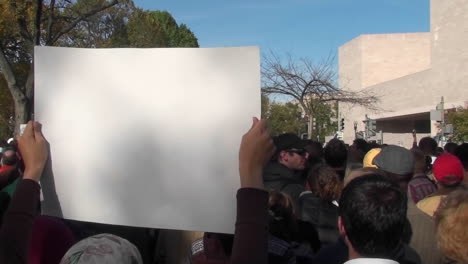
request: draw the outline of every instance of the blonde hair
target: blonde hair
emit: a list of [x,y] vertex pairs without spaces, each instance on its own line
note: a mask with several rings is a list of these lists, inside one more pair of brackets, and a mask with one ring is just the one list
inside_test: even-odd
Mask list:
[[468,242],[468,190],[457,190],[449,194],[442,202],[434,217],[437,230],[438,245],[446,257],[462,263],[468,263],[468,252],[467,248]]

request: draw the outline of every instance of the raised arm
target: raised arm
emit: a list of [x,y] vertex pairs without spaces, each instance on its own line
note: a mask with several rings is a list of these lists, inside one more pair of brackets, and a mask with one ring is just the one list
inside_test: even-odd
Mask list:
[[243,136],[240,148],[239,157],[239,171],[241,187],[237,194],[237,215],[234,241],[231,259],[231,263],[236,264],[247,264],[251,263],[260,264],[266,264],[268,259],[268,238],[267,221],[268,213],[267,209],[268,201],[268,194],[264,189],[262,175],[263,168],[273,154],[275,149],[266,125],[266,121],[254,118],[251,129]]
[[23,177],[17,188],[4,217],[3,225],[0,230],[0,263],[7,263],[11,264],[20,263],[27,263],[27,257],[33,222],[38,207],[39,199],[39,192],[40,188],[38,182],[41,176],[48,157],[47,143],[42,134],[41,123],[30,121],[27,126],[22,136],[18,137],[18,146],[25,165],[25,171]]
[[414,128],[412,132],[413,139],[412,148],[416,148],[418,147],[417,140],[416,131]]

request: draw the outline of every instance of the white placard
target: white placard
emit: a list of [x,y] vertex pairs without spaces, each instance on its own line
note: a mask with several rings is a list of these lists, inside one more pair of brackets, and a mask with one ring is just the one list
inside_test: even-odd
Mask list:
[[238,166],[238,151],[241,137],[251,125],[251,117],[260,115],[260,61],[258,47],[224,48],[119,49],[83,49],[48,47],[35,47],[35,119],[43,123],[43,130],[51,149],[51,170],[41,180],[44,194],[43,213],[76,220],[134,226],[233,233],[235,220],[235,194],[239,187]]

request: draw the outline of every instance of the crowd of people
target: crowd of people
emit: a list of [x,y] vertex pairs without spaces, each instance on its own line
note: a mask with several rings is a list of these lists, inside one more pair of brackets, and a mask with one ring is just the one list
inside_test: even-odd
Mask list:
[[[272,138],[270,142],[254,144],[255,133],[259,142],[268,138],[264,122],[258,121],[244,137],[244,143],[257,147],[256,154],[267,158],[266,163],[251,171],[250,176],[255,178],[254,183],[244,184],[238,194],[238,215],[235,236],[209,233],[192,244],[192,263],[228,263],[235,260],[239,263],[446,263],[468,263],[468,209],[468,190],[466,186],[468,170],[468,144],[447,143],[444,149],[439,148],[437,142],[428,136],[417,141],[416,136],[411,150],[393,145],[382,145],[357,138],[350,147],[338,139],[333,139],[324,146],[318,142],[300,139],[296,134],[282,134]],[[253,245],[249,240],[263,245]],[[273,145],[276,151],[269,151]],[[243,154],[241,145],[241,165]]]
[[[468,144],[448,143],[442,151],[431,137],[424,137],[418,143],[415,137],[412,149],[391,145],[380,145],[357,138],[350,147],[335,138],[323,146],[318,142],[300,139],[296,134],[283,134],[271,138],[265,121],[254,118],[250,129],[242,138],[239,153],[239,174],[241,187],[237,193],[237,216],[234,235],[206,232],[202,238],[192,243],[190,263],[286,263],[401,263],[468,263],[468,190],[466,186],[468,170]],[[15,144],[3,152],[0,170],[0,202],[2,218],[0,233],[0,263],[144,263],[137,248],[127,240],[111,234],[99,234],[77,241],[76,237],[60,219],[40,216],[40,179],[48,158],[47,142],[42,134],[41,124],[31,121]],[[9,193],[3,190],[14,185],[13,191]]]

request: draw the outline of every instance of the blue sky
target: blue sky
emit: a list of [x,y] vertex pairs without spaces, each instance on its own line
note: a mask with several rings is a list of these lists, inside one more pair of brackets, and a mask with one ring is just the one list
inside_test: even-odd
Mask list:
[[201,47],[256,46],[260,46],[262,52],[270,50],[280,54],[289,53],[296,57],[308,57],[318,61],[331,53],[336,53],[339,46],[362,34],[414,32],[428,32],[430,27],[429,14],[430,10],[429,5],[430,0],[256,0],[238,0],[234,1],[222,0],[134,0],[135,4],[141,8],[153,10],[168,10],[179,23],[185,23],[197,36]]

